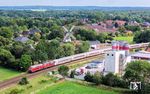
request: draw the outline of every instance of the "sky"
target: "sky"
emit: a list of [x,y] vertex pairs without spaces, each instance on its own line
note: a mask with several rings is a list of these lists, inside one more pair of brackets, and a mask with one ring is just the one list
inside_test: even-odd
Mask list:
[[35,5],[33,6],[37,5],[52,6],[141,6],[150,7],[150,0],[0,0],[0,6],[30,6]]

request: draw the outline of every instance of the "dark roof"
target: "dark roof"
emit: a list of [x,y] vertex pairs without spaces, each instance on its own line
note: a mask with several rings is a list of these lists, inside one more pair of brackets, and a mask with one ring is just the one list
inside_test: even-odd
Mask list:
[[90,46],[91,45],[96,45],[101,43],[98,41],[89,41]]
[[29,33],[29,31],[24,31],[23,30],[22,35],[28,35]]
[[29,39],[30,38],[24,37],[17,37],[13,40],[23,42],[27,42]]
[[36,32],[40,33],[41,31],[38,29],[30,29],[29,31],[29,35],[30,33],[31,35],[36,33]]
[[148,22],[143,22],[143,26],[150,26],[150,23]]

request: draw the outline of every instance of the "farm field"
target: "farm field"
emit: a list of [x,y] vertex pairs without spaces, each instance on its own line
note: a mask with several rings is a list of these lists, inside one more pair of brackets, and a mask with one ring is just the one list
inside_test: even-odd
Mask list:
[[70,82],[66,82],[68,81],[61,83],[60,83],[56,85],[50,87],[43,90],[36,94],[118,94],[118,93],[111,91],[103,90],[91,87],[80,85],[76,83]]
[[129,36],[125,37],[124,36],[122,37],[115,37],[114,40],[123,41],[127,41],[129,43],[133,43],[133,36]]
[[0,68],[0,82],[8,79],[12,78],[21,74],[21,72],[18,72],[14,70],[8,69],[1,67]]

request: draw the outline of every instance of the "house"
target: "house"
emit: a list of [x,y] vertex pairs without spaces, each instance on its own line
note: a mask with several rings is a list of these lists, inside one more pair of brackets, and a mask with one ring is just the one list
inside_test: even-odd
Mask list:
[[118,24],[118,26],[124,26],[126,22],[126,21],[121,20],[117,20],[114,22]]
[[99,49],[100,47],[100,43],[97,39],[97,41],[89,41],[90,47],[92,49]]
[[112,20],[108,20],[104,22],[106,24],[106,28],[114,28],[114,21]]
[[150,23],[148,22],[143,22],[142,26],[145,27],[150,27]]
[[22,34],[24,36],[28,36],[29,35],[29,31],[23,31]]
[[116,32],[117,30],[117,29],[113,27],[114,28],[107,28],[106,25],[102,24],[98,25],[100,24],[91,24],[93,25],[88,24],[86,27],[89,29],[95,30],[97,33],[106,32]]
[[24,43],[28,41],[29,39],[29,38],[21,36],[17,37],[13,40],[18,41]]
[[130,26],[139,26],[140,24],[136,21],[129,21],[128,24]]
[[29,35],[34,35],[36,33],[40,33],[42,32],[38,29],[30,29],[29,31]]

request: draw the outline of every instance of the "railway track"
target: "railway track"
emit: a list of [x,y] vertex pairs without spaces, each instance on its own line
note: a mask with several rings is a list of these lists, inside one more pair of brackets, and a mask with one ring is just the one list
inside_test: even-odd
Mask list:
[[26,73],[16,77],[6,80],[2,82],[0,82],[0,90],[1,90],[10,86],[14,84],[17,84],[20,80],[22,77],[27,77],[29,79],[33,78],[43,73],[45,73],[49,71],[56,70],[59,66],[64,65],[69,65],[84,61],[89,61],[87,60],[95,59],[101,56],[102,55],[95,55],[97,56],[93,56],[86,58],[81,59],[74,61],[65,63],[65,64],[58,65],[53,67],[42,70],[34,73]]

